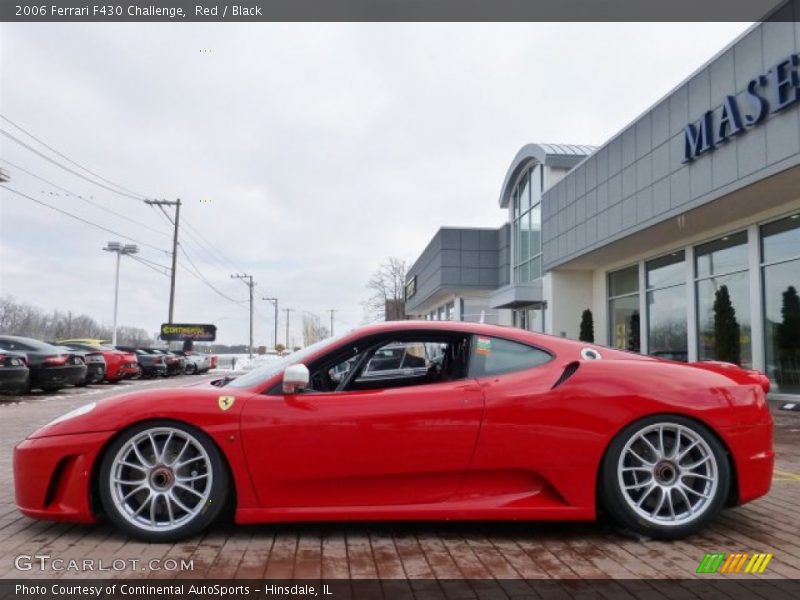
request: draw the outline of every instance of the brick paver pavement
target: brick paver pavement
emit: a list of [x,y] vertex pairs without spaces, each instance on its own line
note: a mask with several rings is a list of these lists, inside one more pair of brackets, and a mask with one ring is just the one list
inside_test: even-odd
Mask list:
[[[775,410],[777,462],[773,491],[766,497],[742,507],[724,511],[714,524],[699,535],[675,543],[632,539],[605,523],[377,523],[240,526],[222,524],[200,536],[175,544],[145,544],[128,538],[105,525],[88,526],[40,522],[21,516],[13,505],[12,446],[33,429],[91,398],[118,392],[119,386],[94,386],[85,390],[69,390],[58,396],[37,395],[22,401],[0,399],[0,578],[41,577],[141,577],[176,578],[198,577],[251,579],[270,578],[506,579],[529,578],[695,578],[697,565],[707,551],[774,553],[764,577],[800,579],[800,420],[800,414]],[[14,565],[17,555],[45,555],[67,560],[126,561],[124,570],[99,573],[92,571],[18,571]],[[183,560],[192,561],[193,570],[164,570]],[[161,382],[124,383],[123,387],[161,385]],[[458,582],[447,582],[454,596],[459,596]],[[424,590],[424,583],[413,582],[414,590]],[[186,383],[186,377],[166,384]],[[163,570],[148,569],[162,564]]]

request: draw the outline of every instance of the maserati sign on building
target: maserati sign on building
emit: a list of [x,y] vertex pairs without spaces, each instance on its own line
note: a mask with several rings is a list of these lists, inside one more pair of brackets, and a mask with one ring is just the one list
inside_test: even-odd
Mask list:
[[[770,112],[774,113],[786,109],[800,100],[800,74],[797,69],[800,64],[800,54],[793,53],[770,68],[766,75],[758,75],[749,81],[745,90],[739,95],[726,95],[720,106],[713,110],[707,110],[698,121],[686,126],[684,130],[685,141],[684,162],[688,162],[728,141],[730,137],[744,133],[750,128],[762,123]],[[740,101],[744,104],[745,108],[740,107]]]

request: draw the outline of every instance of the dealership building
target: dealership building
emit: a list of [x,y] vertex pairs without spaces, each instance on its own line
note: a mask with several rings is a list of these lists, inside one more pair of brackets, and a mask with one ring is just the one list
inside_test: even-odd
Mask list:
[[[800,22],[800,13],[781,20],[756,24],[601,147],[530,143],[519,150],[504,174],[497,203],[509,216],[502,228],[441,228],[407,273],[406,315],[426,319],[482,320],[578,339],[583,310],[592,311],[595,343],[680,360],[725,359],[767,372],[777,395],[800,395]],[[784,11],[800,10],[789,2]]]

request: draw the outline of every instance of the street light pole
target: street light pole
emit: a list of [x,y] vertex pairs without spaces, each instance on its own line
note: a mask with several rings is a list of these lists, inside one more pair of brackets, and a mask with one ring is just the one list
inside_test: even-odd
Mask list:
[[119,242],[108,242],[107,246],[102,250],[116,253],[115,285],[113,319],[112,345],[116,346],[117,342],[118,308],[119,284],[120,274],[120,263],[122,255],[130,255],[138,253],[138,246],[134,244],[129,244],[123,245]]
[[278,298],[274,297],[272,298],[262,298],[263,301],[268,301],[273,304],[274,310],[274,329],[273,348],[276,349],[278,342],[277,343],[278,327],[278,313],[279,307]]

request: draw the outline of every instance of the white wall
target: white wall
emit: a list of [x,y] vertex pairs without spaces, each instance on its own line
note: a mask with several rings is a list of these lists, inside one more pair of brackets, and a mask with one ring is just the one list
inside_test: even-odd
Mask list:
[[[547,302],[549,317],[548,333],[573,339],[578,339],[582,312],[588,308],[593,308],[593,271],[556,270],[551,272],[547,276],[550,280],[544,291]],[[597,319],[595,319],[596,340],[597,338]]]

